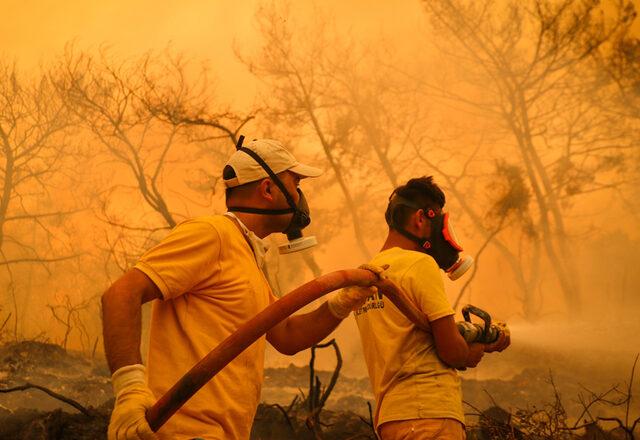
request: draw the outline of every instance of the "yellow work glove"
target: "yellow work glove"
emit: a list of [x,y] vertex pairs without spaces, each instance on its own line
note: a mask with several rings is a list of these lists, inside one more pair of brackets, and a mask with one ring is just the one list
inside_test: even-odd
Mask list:
[[157,438],[149,426],[145,418],[146,410],[154,404],[156,399],[146,384],[146,368],[142,365],[136,364],[123,367],[112,374],[112,383],[116,399],[108,430],[108,440],[156,440]]
[[[377,288],[372,286],[352,286],[340,290],[331,295],[327,301],[329,311],[338,319],[344,319],[349,315],[352,310],[356,310],[364,305],[368,297],[377,293]],[[359,266],[359,269],[364,269],[372,272],[377,276],[378,280],[387,278],[383,274],[389,265],[381,266],[383,267],[366,264]]]

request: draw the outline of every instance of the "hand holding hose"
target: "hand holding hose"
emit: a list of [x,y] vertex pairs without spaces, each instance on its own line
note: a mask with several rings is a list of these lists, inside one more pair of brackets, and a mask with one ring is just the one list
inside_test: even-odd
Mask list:
[[[367,298],[377,293],[378,289],[372,285],[370,281],[366,280],[359,284],[342,289],[331,295],[327,301],[329,311],[338,319],[345,319],[351,312],[363,306]],[[384,274],[384,270],[388,269],[389,265],[379,266],[364,264],[358,267],[371,272],[377,277],[376,282],[381,281],[387,278]]]
[[146,411],[153,406],[156,400],[146,383],[146,369],[141,363],[120,368],[112,374],[112,382],[116,398],[108,429],[108,440],[153,440],[157,438],[145,418]]
[[505,349],[510,345],[510,331],[506,324],[502,322],[496,322],[492,325],[498,328],[498,338],[494,343],[486,344],[484,351],[487,353],[496,352],[501,352]]

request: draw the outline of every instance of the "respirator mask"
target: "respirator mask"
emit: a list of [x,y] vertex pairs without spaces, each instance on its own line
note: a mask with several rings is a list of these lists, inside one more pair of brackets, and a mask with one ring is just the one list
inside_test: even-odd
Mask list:
[[[394,193],[391,197],[385,216],[388,224],[394,229],[420,246],[424,252],[433,257],[439,267],[445,271],[451,280],[455,280],[461,277],[473,264],[473,257],[459,255],[464,250],[459,243],[449,219],[449,213],[436,213],[433,209],[421,207],[416,203]],[[401,205],[416,209],[423,209],[431,223],[430,234],[427,238],[417,236],[407,231],[395,221],[395,210]]]
[[248,148],[242,146],[244,136],[240,136],[236,146],[237,150],[245,153],[251,157],[261,166],[285,197],[289,207],[284,209],[267,209],[247,207],[228,207],[228,211],[267,215],[276,215],[293,214],[289,224],[282,232],[287,236],[288,242],[278,246],[279,252],[283,254],[291,253],[303,250],[317,245],[317,241],[314,236],[304,237],[301,230],[308,226],[311,222],[310,212],[308,204],[304,195],[299,188],[297,190],[299,197],[298,203],[296,204],[293,197],[288,191],[283,183],[264,160],[255,152]]

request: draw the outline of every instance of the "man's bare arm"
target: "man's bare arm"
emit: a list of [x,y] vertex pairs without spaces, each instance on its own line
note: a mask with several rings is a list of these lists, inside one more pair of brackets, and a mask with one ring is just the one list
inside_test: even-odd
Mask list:
[[460,333],[454,320],[453,316],[445,316],[430,323],[433,334],[437,352],[440,359],[449,366],[456,368],[460,368],[475,367],[480,360],[484,351],[484,344],[468,344]]
[[161,298],[161,293],[155,284],[143,273],[136,269],[131,269],[112,284],[108,290],[102,295],[103,335],[107,362],[112,373],[124,366],[143,363],[140,352],[141,332],[141,305],[151,300]]
[[325,302],[315,310],[309,313],[291,316],[270,330],[267,334],[267,339],[272,346],[282,353],[288,355],[292,355],[300,351],[310,347],[320,342],[334,330],[342,320],[335,317],[329,310],[327,302]]

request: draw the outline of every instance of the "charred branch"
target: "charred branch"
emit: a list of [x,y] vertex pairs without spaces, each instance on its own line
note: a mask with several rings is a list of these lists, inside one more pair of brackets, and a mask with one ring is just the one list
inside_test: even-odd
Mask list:
[[39,385],[29,383],[25,383],[24,385],[8,388],[0,388],[0,393],[9,393],[19,391],[25,391],[31,389],[36,389],[41,391],[56,399],[69,405],[73,407],[83,414],[88,417],[93,417],[91,411],[76,401],[72,399],[55,392],[49,388]]

